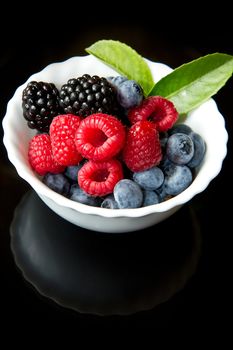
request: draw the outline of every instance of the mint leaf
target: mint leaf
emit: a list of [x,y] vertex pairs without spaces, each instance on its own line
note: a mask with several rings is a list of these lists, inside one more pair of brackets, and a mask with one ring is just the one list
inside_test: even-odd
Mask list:
[[154,84],[153,78],[150,70],[147,64],[143,58],[134,50],[130,47],[125,44],[118,41],[110,40],[100,40],[95,43],[86,49],[87,52],[95,56],[106,63],[112,67],[120,74],[125,76],[129,79],[137,81],[141,86],[146,96],[148,94]]
[[160,95],[172,101],[180,114],[189,112],[191,110],[197,107],[202,103],[218,92],[218,91],[226,82],[231,76],[233,72],[233,56],[220,53],[216,53],[207,55],[176,68],[173,72],[163,78],[155,84],[149,95]]

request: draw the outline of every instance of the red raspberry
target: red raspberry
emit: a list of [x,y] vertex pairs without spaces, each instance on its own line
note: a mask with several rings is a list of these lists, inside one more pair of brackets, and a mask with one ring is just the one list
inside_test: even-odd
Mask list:
[[55,161],[53,156],[52,151],[50,136],[47,134],[40,134],[35,136],[34,136],[31,140],[29,144],[28,156],[29,162],[31,166],[38,174],[43,175],[44,175],[49,172],[55,174],[63,172],[65,169],[65,167],[59,164]]
[[153,122],[145,121],[140,121],[136,123],[129,129],[124,150],[123,151],[123,157],[124,161],[129,169],[134,172],[142,171],[150,168],[158,164],[162,157],[161,148],[159,138],[159,134]]
[[123,172],[121,163],[115,159],[110,160],[101,162],[88,161],[90,162],[85,163],[78,173],[78,181],[80,188],[84,190],[87,193],[94,196],[104,196],[113,192],[114,187],[119,180],[123,179]]
[[79,126],[81,120],[80,117],[70,114],[65,115],[59,115],[54,118],[50,126],[50,134],[53,154],[56,161],[60,164],[66,166],[76,165],[81,161],[82,157],[76,148],[74,140],[76,131]]
[[78,129],[76,133],[75,142],[77,149],[81,153],[83,157],[96,161],[102,161],[107,160],[111,158],[117,154],[123,148],[125,140],[125,131],[124,127],[120,121],[116,118],[110,115],[100,113],[96,113],[89,116],[82,120]]
[[133,124],[142,120],[148,120],[154,122],[158,131],[162,132],[166,131],[171,128],[178,118],[178,113],[173,103],[170,101],[160,96],[152,96],[143,100],[143,102],[138,106],[130,110],[128,114],[129,121]]

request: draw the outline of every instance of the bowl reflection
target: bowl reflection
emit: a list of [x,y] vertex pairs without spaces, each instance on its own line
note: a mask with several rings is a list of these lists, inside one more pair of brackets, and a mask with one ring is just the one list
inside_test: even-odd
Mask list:
[[[200,227],[194,211],[190,206],[183,207],[176,215],[161,223],[144,230],[129,234],[112,235],[90,231],[71,224],[50,210],[39,198],[34,191],[29,191],[16,209],[14,219],[11,226],[11,246],[15,261],[25,278],[43,295],[63,306],[81,312],[104,315],[119,314],[127,314],[150,309],[172,297],[176,292],[183,288],[196,269],[200,254],[201,246]],[[182,223],[174,233],[174,221]]]

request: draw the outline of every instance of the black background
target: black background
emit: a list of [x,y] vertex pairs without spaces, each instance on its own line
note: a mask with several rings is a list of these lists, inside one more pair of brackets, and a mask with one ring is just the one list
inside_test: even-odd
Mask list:
[[[12,96],[16,88],[24,82],[33,73],[39,71],[50,63],[64,60],[75,55],[85,55],[84,49],[99,39],[115,39],[127,43],[145,57],[155,61],[160,61],[174,68],[193,59],[212,52],[221,52],[233,54],[231,35],[230,15],[226,8],[224,13],[218,9],[208,8],[205,12],[196,4],[195,8],[183,8],[183,15],[174,7],[157,8],[150,12],[150,5],[143,4],[137,15],[132,11],[127,11],[117,2],[115,10],[108,11],[109,3],[102,3],[88,8],[77,7],[73,8],[71,4],[65,4],[57,11],[47,11],[45,6],[38,11],[31,5],[25,9],[20,8],[22,15],[14,19],[10,9],[2,16],[1,27],[0,80],[0,117],[4,117],[7,102]],[[183,290],[166,303],[152,310],[129,316],[100,317],[92,315],[83,315],[59,307],[39,295],[23,279],[16,267],[10,249],[9,229],[15,207],[29,187],[18,175],[8,160],[5,149],[2,143],[0,157],[1,214],[0,231],[0,259],[2,305],[1,316],[4,321],[17,322],[24,319],[35,322],[37,320],[61,320],[71,321],[80,327],[128,327],[174,328],[194,325],[198,328],[228,326],[227,315],[231,315],[230,276],[231,248],[230,244],[231,226],[231,212],[227,201],[232,196],[232,143],[231,139],[232,129],[232,78],[215,96],[220,112],[224,115],[230,138],[228,144],[228,153],[221,172],[205,191],[193,199],[193,205],[197,208],[203,237],[203,247],[202,256],[196,273]],[[1,129],[1,139],[4,134]]]

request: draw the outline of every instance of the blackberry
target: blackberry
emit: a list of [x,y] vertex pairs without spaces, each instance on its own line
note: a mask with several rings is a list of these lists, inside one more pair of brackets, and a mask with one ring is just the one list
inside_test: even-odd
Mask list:
[[116,91],[112,84],[105,78],[96,76],[92,76],[85,74],[81,77],[75,78],[68,80],[68,82],[62,86],[60,91],[59,98],[59,102],[65,113],[70,113],[81,116],[85,117],[92,114],[97,113],[104,113],[114,115],[116,116],[118,113],[118,104],[117,100]]
[[31,81],[23,91],[22,98],[23,115],[26,120],[28,125],[30,129],[35,129],[41,132],[48,132],[51,123],[53,118],[60,113],[60,108],[58,98],[59,93],[56,87],[53,83]]

